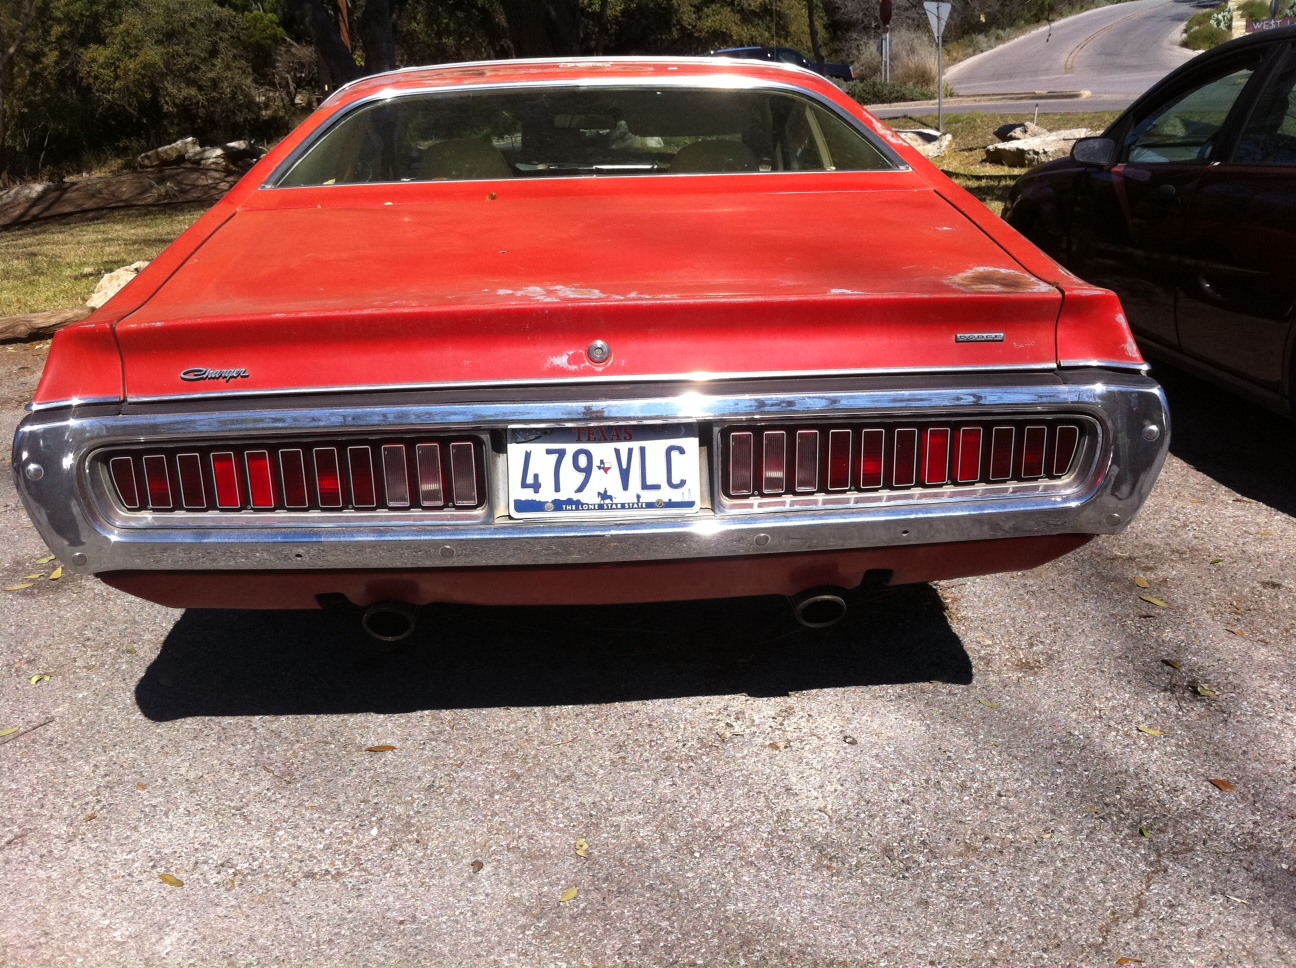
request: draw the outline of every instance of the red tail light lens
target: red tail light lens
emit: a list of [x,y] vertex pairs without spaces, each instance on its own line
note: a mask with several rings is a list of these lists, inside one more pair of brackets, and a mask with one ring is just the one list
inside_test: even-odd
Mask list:
[[[1063,478],[1072,472],[1088,436],[1096,432],[1090,423],[1062,417],[909,425],[884,424],[829,427],[744,428],[721,431],[721,486],[726,498],[755,500],[767,497],[915,488],[927,490]],[[792,474],[788,474],[787,442],[793,441]]]
[[211,448],[177,447],[105,453],[97,458],[114,501],[127,511],[140,511],[146,503],[151,511],[309,511],[340,512],[350,510],[473,509],[481,506],[485,492],[485,446],[479,438],[424,441],[339,442],[310,445],[300,442],[272,446]]

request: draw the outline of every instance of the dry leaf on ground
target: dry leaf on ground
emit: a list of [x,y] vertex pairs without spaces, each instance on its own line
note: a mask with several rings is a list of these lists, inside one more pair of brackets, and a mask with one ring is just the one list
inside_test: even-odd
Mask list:
[[1144,577],[1135,577],[1134,582],[1138,587],[1146,589],[1150,587],[1150,582]]
[[988,708],[997,709],[1001,708],[1000,704],[991,701],[983,698],[978,698],[978,702],[987,707]]
[[1160,661],[1165,665],[1180,671],[1182,668],[1182,664],[1176,660],[1164,658]]
[[577,839],[575,846],[575,851],[578,856],[583,857],[588,857],[589,846],[588,842],[583,839]]
[[19,731],[20,727],[15,726],[0,730],[0,737],[8,736]]
[[169,873],[163,873],[159,875],[161,881],[169,886],[177,888],[181,888],[184,886],[184,882],[180,879]]
[[1164,732],[1160,730],[1150,727],[1140,725],[1136,727],[1139,731],[1152,736],[1165,736]]
[[27,575],[22,578],[23,581],[32,581],[46,577],[44,572],[40,572]]
[[378,745],[365,748],[367,752],[386,752],[393,751],[397,748],[392,745]]
[[484,865],[482,861],[478,860],[471,861],[470,868],[473,873],[478,873],[483,869]]
[[1220,694],[1205,684],[1198,684],[1195,689],[1199,695],[1206,697],[1214,697]]
[[41,565],[50,563],[54,561],[56,557],[54,554],[50,554],[38,559],[37,559],[36,563]]
[[573,887],[565,891],[561,896],[558,903],[566,903],[572,901],[578,897],[578,889]]
[[1221,791],[1227,793],[1235,792],[1235,784],[1225,779],[1217,778],[1207,780],[1213,785]]
[[1158,598],[1148,595],[1140,595],[1139,598],[1144,601],[1161,608],[1169,608],[1168,603]]
[[1121,957],[1116,960],[1116,966],[1127,966],[1133,964],[1143,964],[1139,959],[1137,959],[1126,957]]
[[51,676],[47,674],[37,674],[29,677],[29,682],[33,685],[37,685],[51,681]]
[[21,583],[5,587],[3,591],[10,592],[27,589],[33,587],[31,582],[26,583]]
[[49,576],[49,580],[53,581],[60,579],[63,575],[63,570],[62,566],[58,566]]

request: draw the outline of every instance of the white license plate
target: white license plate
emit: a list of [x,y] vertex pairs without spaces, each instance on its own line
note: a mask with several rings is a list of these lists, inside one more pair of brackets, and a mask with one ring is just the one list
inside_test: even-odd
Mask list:
[[657,425],[595,425],[554,428],[509,428],[507,453],[510,515],[515,518],[572,515],[594,516],[611,515],[633,517],[666,514],[696,513],[700,507],[701,481],[697,427],[688,423]]

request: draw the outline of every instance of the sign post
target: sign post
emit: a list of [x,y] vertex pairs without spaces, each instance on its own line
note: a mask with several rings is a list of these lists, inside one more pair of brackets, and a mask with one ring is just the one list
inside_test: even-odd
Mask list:
[[881,52],[882,56],[882,80],[889,83],[891,79],[890,63],[891,59],[891,31],[890,27],[893,11],[893,0],[879,0],[879,18],[882,28]]
[[943,33],[948,20],[951,8],[951,3],[928,0],[923,5],[938,47],[938,131],[943,134]]

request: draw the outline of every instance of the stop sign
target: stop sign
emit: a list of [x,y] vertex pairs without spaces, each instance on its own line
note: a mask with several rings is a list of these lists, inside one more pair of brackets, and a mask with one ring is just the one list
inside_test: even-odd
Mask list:
[[892,17],[892,0],[880,0],[879,5],[879,17],[881,24],[885,27],[890,25]]

